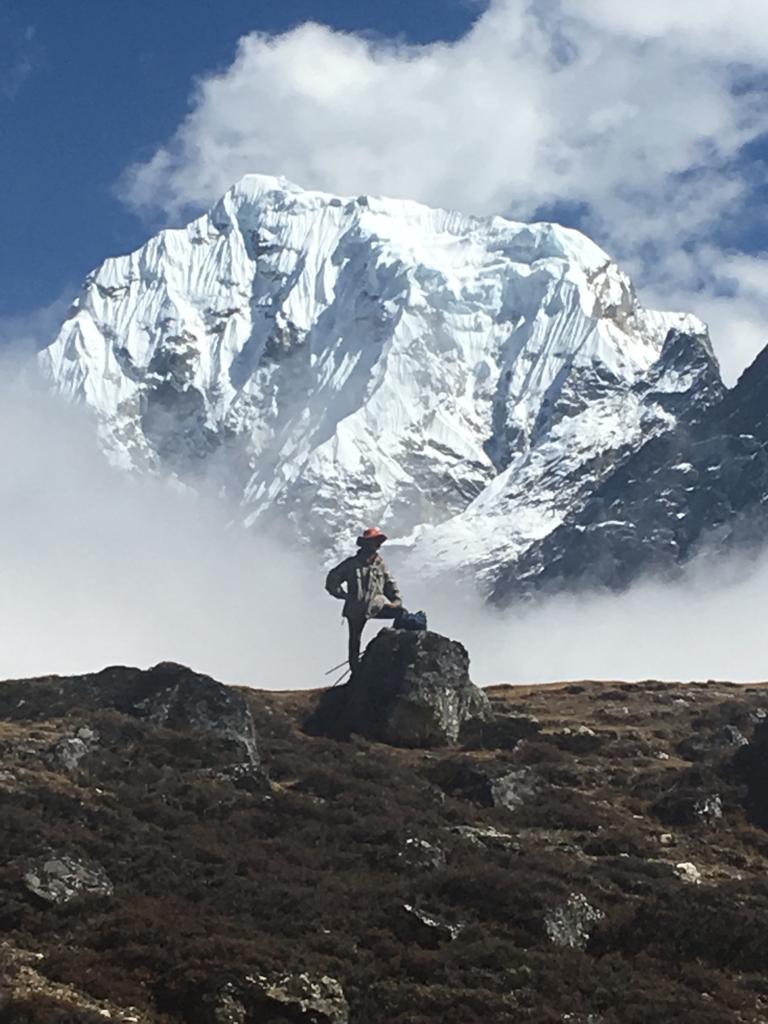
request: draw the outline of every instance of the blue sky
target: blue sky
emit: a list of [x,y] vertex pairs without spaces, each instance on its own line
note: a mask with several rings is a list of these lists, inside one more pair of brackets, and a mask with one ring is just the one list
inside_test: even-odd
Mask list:
[[143,219],[119,200],[113,187],[127,165],[146,156],[170,134],[187,111],[191,84],[195,76],[230,64],[238,38],[254,30],[277,34],[312,18],[348,31],[385,34],[417,43],[462,36],[478,10],[457,0],[357,0],[353,3],[337,0],[0,0],[0,220],[3,235],[0,251],[0,316],[21,313],[45,305],[67,289],[75,290],[86,273],[106,257],[138,246],[163,217]]
[[652,0],[632,5],[609,0],[315,0],[0,0],[0,159],[2,244],[0,248],[0,340],[47,340],[64,303],[90,269],[108,256],[133,249],[159,228],[205,208],[246,171],[281,174],[306,187],[402,196],[482,214],[502,213],[522,220],[548,216],[587,231],[630,272],[647,304],[695,312],[710,323],[716,349],[730,381],[768,340],[768,225],[764,211],[768,190],[768,6],[745,0]]

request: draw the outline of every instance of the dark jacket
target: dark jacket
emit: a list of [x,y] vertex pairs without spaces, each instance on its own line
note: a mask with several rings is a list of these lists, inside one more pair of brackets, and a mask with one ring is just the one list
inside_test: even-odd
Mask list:
[[329,594],[340,599],[344,598],[343,616],[354,621],[364,621],[375,616],[382,607],[389,604],[400,605],[401,596],[398,586],[388,570],[382,558],[377,554],[372,561],[365,561],[359,554],[346,559],[328,573],[325,586]]

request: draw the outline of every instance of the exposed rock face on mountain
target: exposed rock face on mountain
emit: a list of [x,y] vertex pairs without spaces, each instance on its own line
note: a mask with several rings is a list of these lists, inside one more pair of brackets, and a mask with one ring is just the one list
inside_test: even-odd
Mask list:
[[316,978],[303,973],[275,977],[249,976],[238,984],[232,983],[212,998],[204,992],[197,1012],[190,1008],[201,1024],[244,1024],[261,1022],[279,1024],[349,1024],[349,1008],[341,986],[335,979],[324,976]]
[[516,560],[587,502],[598,486],[645,441],[671,429],[690,407],[702,410],[720,395],[720,378],[703,325],[693,317],[648,311],[640,307],[630,282],[601,249],[579,233],[550,224],[523,225],[498,218],[478,219],[402,201],[308,193],[282,180],[249,175],[205,215],[182,230],[164,231],[135,253],[107,261],[88,278],[53,344],[40,355],[41,366],[55,390],[96,410],[106,450],[125,467],[171,472],[192,483],[203,474],[215,477],[242,503],[244,520],[288,529],[329,554],[347,545],[349,523],[378,522],[403,544],[414,572],[467,571],[491,589],[499,566]]
[[768,349],[763,351],[734,387],[704,413],[693,409],[670,431],[647,442],[604,480],[581,510],[573,511],[558,529],[529,548],[520,558],[508,564],[496,582],[495,597],[504,602],[534,590],[602,586],[622,588],[643,572],[674,574],[694,555],[705,550],[725,551],[764,543],[768,533],[768,416]]
[[[492,722],[506,722],[503,746],[401,749],[356,736],[349,742],[308,735],[301,726],[324,694],[230,690],[177,665],[151,672],[119,668],[83,678],[0,682],[0,1023],[89,1024],[108,1019],[125,1024],[483,1024],[573,1024],[577,1021],[613,1024],[762,1024],[768,1015],[765,962],[768,921],[768,835],[765,808],[767,687],[723,684],[572,684],[554,687],[498,687],[486,692]],[[242,756],[254,739],[271,781],[259,790],[210,768]],[[87,744],[74,761],[50,756],[75,737]],[[234,710],[244,726],[245,743],[228,735]],[[225,722],[223,733],[211,728],[219,714]]]
[[[535,555],[569,523],[587,512],[594,496],[618,473],[635,451],[650,440],[664,437],[676,425],[683,432],[692,418],[705,416],[708,408],[724,395],[718,367],[703,333],[669,332],[660,356],[645,375],[626,385],[597,396],[581,381],[576,388],[580,399],[567,415],[556,416],[545,437],[516,457],[461,514],[429,530],[419,532],[407,563],[420,576],[456,572],[478,579],[488,592],[502,592],[507,579],[521,580],[524,591],[546,587],[546,564]],[[633,563],[627,575],[631,578],[646,567]]]
[[471,682],[469,674],[469,656],[462,644],[430,631],[410,632],[385,628],[371,641],[351,682],[344,686],[328,692],[326,699],[313,715],[310,727],[315,730],[330,730],[331,735],[348,735],[354,733],[401,747],[435,747],[455,744],[470,723],[481,723],[491,718],[488,700],[482,691]]

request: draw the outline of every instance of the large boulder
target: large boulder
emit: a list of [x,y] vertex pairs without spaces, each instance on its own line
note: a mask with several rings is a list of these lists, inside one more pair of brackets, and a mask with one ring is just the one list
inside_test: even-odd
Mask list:
[[384,629],[371,641],[351,682],[346,686],[327,692],[307,726],[309,730],[340,736],[354,733],[397,746],[423,748],[456,744],[469,722],[491,718],[490,704],[484,693],[471,682],[469,674],[469,656],[462,644],[433,632]]
[[[34,720],[86,716],[90,719],[103,711],[113,710],[173,732],[195,734],[212,767],[223,770],[226,776],[246,788],[266,783],[266,775],[262,767],[255,726],[250,706],[241,692],[179,664],[165,662],[146,670],[117,666],[92,674],[74,677],[50,677],[37,680],[6,682],[0,688],[0,720]],[[89,726],[81,726],[76,732],[62,737],[44,755],[45,763],[54,770],[75,771],[86,757],[100,746],[99,733]]]
[[233,760],[258,766],[260,759],[257,744],[255,727],[250,709],[242,694],[206,676],[174,663],[162,663],[140,674],[133,684],[124,710],[164,727],[182,731],[191,730],[214,734],[230,743],[233,751]]

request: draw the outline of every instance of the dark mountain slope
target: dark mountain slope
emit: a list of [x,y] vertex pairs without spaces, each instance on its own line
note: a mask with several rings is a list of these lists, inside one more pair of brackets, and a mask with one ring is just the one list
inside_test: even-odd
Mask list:
[[768,352],[766,348],[721,401],[680,422],[674,430],[653,439],[632,455],[599,487],[585,508],[503,570],[493,596],[500,604],[534,592],[593,587],[623,588],[644,574],[672,575],[701,550],[723,553],[749,544],[763,544],[768,532]]

